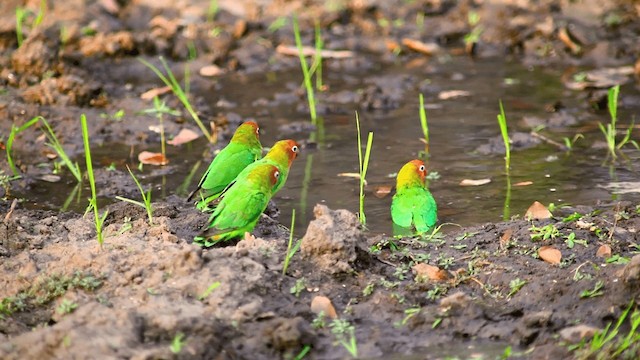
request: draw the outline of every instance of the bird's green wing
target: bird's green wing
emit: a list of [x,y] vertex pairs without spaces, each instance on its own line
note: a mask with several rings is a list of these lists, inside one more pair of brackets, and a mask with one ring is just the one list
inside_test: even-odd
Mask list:
[[219,205],[212,216],[212,222],[209,227],[195,241],[206,246],[210,246],[221,241],[229,240],[233,238],[240,237],[246,232],[252,231],[268,203],[269,198],[264,192],[258,191],[253,191],[245,193],[240,197],[230,198],[228,194]]
[[422,189],[422,193],[421,200],[416,206],[416,210],[413,215],[413,219],[416,230],[419,233],[423,233],[431,230],[435,225],[437,221],[437,206],[435,200],[430,192],[426,189]]
[[197,191],[201,189],[206,190],[208,194],[207,197],[218,194],[227,187],[245,167],[254,162],[261,155],[261,149],[255,149],[244,144],[231,143],[226,147],[214,158],[201,179],[196,189],[190,195],[188,199],[189,201]]
[[395,194],[392,201],[391,210],[392,219],[395,224],[404,227],[408,227],[415,226],[417,232],[422,233],[427,231],[433,227],[437,221],[437,207],[434,199],[430,192],[425,188],[419,187],[412,187],[414,188],[405,189]]

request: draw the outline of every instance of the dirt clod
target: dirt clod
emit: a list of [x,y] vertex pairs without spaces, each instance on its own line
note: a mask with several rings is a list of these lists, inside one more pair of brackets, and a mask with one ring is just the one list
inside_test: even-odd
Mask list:
[[314,214],[316,219],[311,221],[302,240],[301,249],[301,253],[305,258],[309,258],[317,265],[320,270],[330,273],[348,272],[352,271],[351,263],[355,261],[357,256],[356,252],[356,248],[361,236],[361,231],[358,219],[354,214],[346,210],[331,210],[327,206],[318,204],[314,209]]

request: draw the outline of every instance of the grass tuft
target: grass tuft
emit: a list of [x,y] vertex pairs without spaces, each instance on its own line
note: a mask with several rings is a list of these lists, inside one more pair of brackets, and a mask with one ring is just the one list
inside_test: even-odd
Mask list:
[[139,181],[136,177],[132,172],[127,164],[127,169],[137,186],[141,194],[143,202],[138,201],[120,196],[116,196],[116,199],[134,204],[139,206],[145,209],[147,213],[148,217],[149,225],[153,225],[153,207],[151,203],[151,188],[145,193]]
[[89,205],[87,208],[87,212],[93,210],[94,214],[94,220],[97,236],[98,243],[102,246],[103,242],[103,236],[102,231],[104,222],[109,211],[105,211],[102,216],[100,216],[97,202],[97,195],[90,151],[88,129],[87,125],[86,114],[81,114],[81,123],[87,170],[87,173],[91,189],[92,196],[89,200]]
[[[193,108],[188,98],[187,93],[180,84],[166,62],[163,57],[158,57],[167,75],[164,74],[159,68],[147,61],[141,58],[137,59],[151,70],[164,82],[166,86],[170,87],[175,96],[179,99],[187,111],[191,116],[207,139],[212,143],[216,142],[216,140],[203,124],[197,113]],[[184,89],[188,89],[187,85]]]
[[30,120],[24,124],[18,127],[13,124],[5,147],[7,158],[8,163],[14,176],[20,176],[12,158],[12,147],[16,136],[21,132],[36,124],[40,120],[39,116]]
[[45,134],[49,141],[47,145],[54,149],[65,165],[71,172],[79,183],[82,182],[82,174],[79,166],[77,162],[76,163],[72,162],[68,155],[67,155],[58,139],[53,130],[47,121],[42,117],[40,117],[41,122],[43,123],[47,131]]
[[610,156],[613,161],[617,160],[618,153],[622,147],[629,143],[633,145],[638,149],[640,149],[640,147],[636,141],[630,139],[634,127],[634,123],[633,121],[627,129],[624,137],[620,142],[616,143],[616,136],[617,132],[616,129],[617,117],[618,99],[620,88],[619,84],[609,89],[608,94],[608,108],[610,116],[610,121],[608,124],[598,123],[600,129],[604,135],[606,140],[608,153],[607,154],[607,160]]

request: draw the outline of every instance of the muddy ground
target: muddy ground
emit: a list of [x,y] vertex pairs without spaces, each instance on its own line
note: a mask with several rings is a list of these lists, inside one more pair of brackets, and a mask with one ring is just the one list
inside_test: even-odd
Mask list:
[[[20,134],[13,147],[21,179],[10,179],[8,163],[3,159],[0,210],[0,357],[9,359],[44,358],[182,358],[247,359],[299,358],[336,359],[351,356],[337,340],[348,339],[351,324],[360,358],[494,358],[506,355],[510,346],[513,357],[554,359],[587,356],[586,352],[569,352],[569,345],[616,320],[631,301],[637,301],[640,272],[638,234],[640,217],[636,204],[614,203],[556,209],[552,220],[516,220],[464,228],[444,225],[444,234],[425,239],[392,239],[362,231],[354,214],[319,206],[286,275],[281,275],[289,233],[272,208],[252,236],[223,248],[203,249],[190,243],[207,219],[176,195],[156,204],[153,225],[149,225],[144,210],[124,203],[109,205],[104,246],[98,246],[90,215],[33,209],[39,200],[26,197],[11,211],[14,194],[25,194],[54,169],[41,129],[32,128]],[[40,1],[3,1],[0,5],[0,119],[0,140],[5,147],[12,124],[21,125],[38,114],[47,118],[72,157],[82,154],[82,138],[77,126],[80,113],[87,113],[92,144],[125,144],[137,150],[159,142],[157,133],[148,129],[158,120],[135,113],[151,106],[140,94],[161,85],[135,57],[164,56],[178,72],[188,60],[192,69],[192,101],[206,124],[215,123],[220,141],[207,150],[223,147],[232,129],[243,119],[233,111],[233,97],[220,92],[217,78],[275,71],[299,71],[298,58],[277,52],[278,45],[294,45],[291,26],[278,27],[279,19],[298,11],[305,44],[312,44],[314,20],[324,29],[326,49],[354,51],[351,58],[326,60],[325,66],[335,72],[375,69],[377,63],[403,62],[410,66],[427,66],[434,56],[506,57],[530,65],[624,69],[585,79],[566,79],[566,87],[584,89],[584,106],[603,106],[603,88],[633,81],[640,50],[640,5],[633,1],[396,1],[303,2],[295,1],[218,1],[219,11],[207,21],[208,1],[70,1],[50,3],[41,25],[33,26]],[[417,79],[401,78],[394,80],[374,78],[361,92],[322,93],[320,113],[345,112],[343,104],[354,103],[365,112],[394,108],[408,89],[421,86]],[[111,169],[95,169],[101,197],[138,196],[123,163],[135,163],[135,156]],[[296,106],[301,117],[279,131],[307,137],[310,130],[298,121],[307,117],[305,93],[296,87],[287,96],[256,100],[267,109],[274,103]],[[25,21],[23,43],[18,49],[14,8],[23,4],[33,11]],[[197,130],[185,111],[165,122],[168,134],[185,127]],[[483,28],[474,46],[464,42],[478,25]],[[172,108],[183,109],[172,96],[163,95]],[[114,113],[124,108],[129,116],[122,121]],[[480,24],[470,24],[469,13],[477,13]],[[171,166],[156,173],[172,175]],[[550,237],[536,238],[543,228]],[[628,357],[638,357],[637,348]]]

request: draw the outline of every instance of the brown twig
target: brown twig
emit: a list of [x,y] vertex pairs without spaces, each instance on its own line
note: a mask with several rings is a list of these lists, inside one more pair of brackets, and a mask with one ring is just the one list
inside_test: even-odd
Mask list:
[[532,131],[530,134],[534,137],[535,137],[545,142],[554,146],[558,147],[560,150],[565,151],[569,150],[565,145],[560,143],[545,136],[537,132]]

